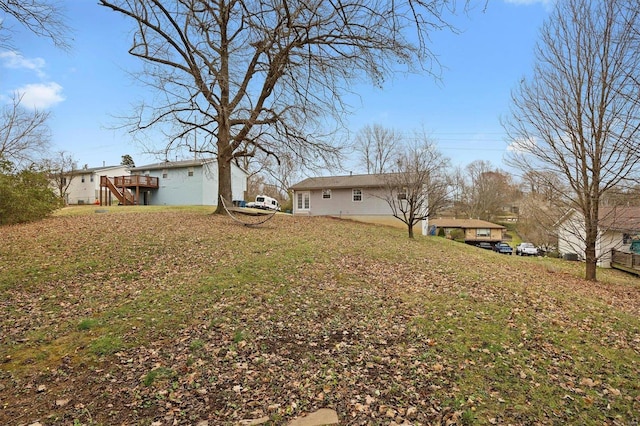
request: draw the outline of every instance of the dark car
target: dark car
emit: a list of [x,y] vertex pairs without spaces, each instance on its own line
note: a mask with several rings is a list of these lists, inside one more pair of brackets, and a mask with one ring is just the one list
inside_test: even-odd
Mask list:
[[493,247],[490,243],[486,242],[481,242],[477,244],[477,247],[484,249],[491,250],[493,249]]
[[510,255],[514,252],[512,248],[509,244],[505,243],[498,243],[493,247],[494,251],[498,252],[498,253]]

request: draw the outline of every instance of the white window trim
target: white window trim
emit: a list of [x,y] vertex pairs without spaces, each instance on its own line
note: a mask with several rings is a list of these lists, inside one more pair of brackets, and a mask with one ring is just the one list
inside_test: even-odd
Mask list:
[[[362,189],[358,188],[354,188],[353,190],[352,188],[352,202],[358,202],[358,203],[363,201],[363,193]],[[357,200],[355,199],[356,195],[356,191],[360,192],[359,193],[359,198],[361,199]]]
[[[490,237],[491,235],[491,229],[487,228],[476,228],[476,237]],[[479,231],[488,231],[486,234],[483,232],[482,235]]]
[[[309,191],[302,191],[296,193],[296,201],[295,199],[296,206],[296,210],[301,211],[306,211],[310,210],[310,203],[311,205],[310,199],[311,199]],[[307,201],[307,205],[305,208],[305,199]]]

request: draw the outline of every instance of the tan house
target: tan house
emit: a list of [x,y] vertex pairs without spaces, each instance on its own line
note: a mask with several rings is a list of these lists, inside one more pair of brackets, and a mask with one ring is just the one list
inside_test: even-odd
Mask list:
[[492,244],[503,241],[506,230],[504,226],[477,219],[438,218],[429,220],[429,235],[439,235],[440,229],[444,230],[445,235],[450,235],[453,230],[459,230],[463,231],[465,243],[475,245],[481,242],[487,242]]

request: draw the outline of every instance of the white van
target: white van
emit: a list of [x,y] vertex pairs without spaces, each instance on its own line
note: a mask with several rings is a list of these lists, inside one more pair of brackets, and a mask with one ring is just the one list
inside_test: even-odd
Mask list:
[[281,209],[277,200],[271,197],[263,195],[257,195],[255,202],[248,202],[247,207],[253,208],[266,209],[280,211]]

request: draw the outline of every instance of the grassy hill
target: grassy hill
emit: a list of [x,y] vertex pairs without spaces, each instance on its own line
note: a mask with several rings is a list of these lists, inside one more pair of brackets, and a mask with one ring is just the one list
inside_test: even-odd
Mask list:
[[249,424],[242,420],[257,420],[278,425],[323,407],[336,409],[342,424],[562,424],[632,424],[640,422],[640,280],[616,271],[599,271],[600,284],[580,280],[584,265],[551,259],[533,259],[500,255],[436,237],[408,239],[405,230],[323,218],[296,218],[280,214],[262,227],[246,228],[223,216],[209,216],[210,209],[179,209],[111,208],[100,214],[90,207],[63,211],[60,215],[38,223],[0,228],[0,360],[0,424],[207,424]]

